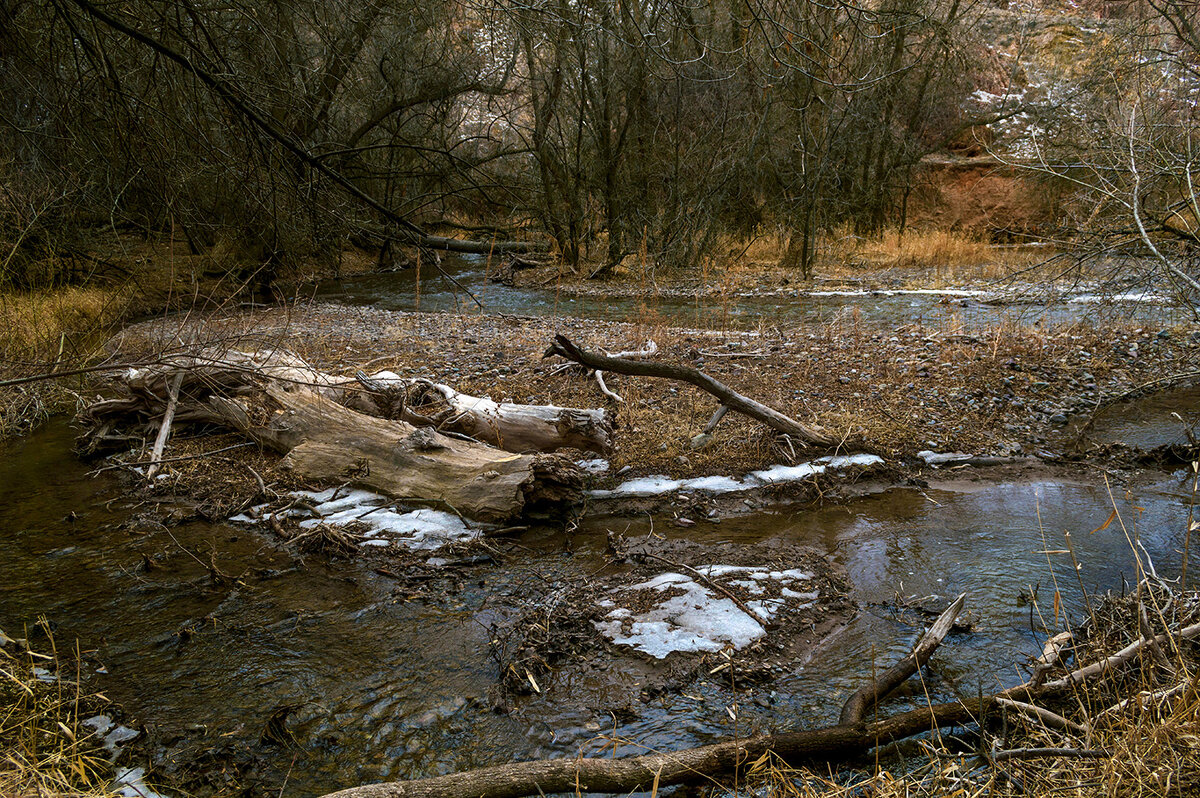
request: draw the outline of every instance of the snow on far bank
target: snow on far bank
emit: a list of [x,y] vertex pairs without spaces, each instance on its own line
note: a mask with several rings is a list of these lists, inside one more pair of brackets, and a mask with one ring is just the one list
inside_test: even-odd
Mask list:
[[766,485],[800,480],[816,474],[825,473],[827,469],[841,470],[851,467],[867,467],[883,463],[882,457],[866,454],[843,456],[829,456],[794,466],[775,465],[770,468],[753,472],[740,479],[732,477],[718,475],[684,479],[672,479],[664,475],[654,475],[629,480],[610,490],[594,490],[589,493],[593,498],[654,496],[680,491],[693,491],[707,493],[727,493],[748,490]]
[[[609,610],[602,621],[592,622],[599,632],[617,645],[625,645],[657,659],[662,659],[674,652],[716,652],[729,645],[739,650],[765,634],[763,626],[739,607],[735,602],[688,576],[668,571],[642,583],[610,591],[610,597],[599,601],[598,605]],[[763,596],[743,603],[762,621],[769,621],[779,613],[812,607],[820,592],[796,590],[812,579],[812,575],[797,569],[778,571],[766,567],[711,565],[695,569],[711,579],[736,576],[726,584],[742,588],[753,596]],[[640,614],[621,604],[644,603],[631,601],[637,593],[671,594]]]
[[[427,508],[405,511],[400,510],[393,499],[368,491],[335,488],[322,491],[298,491],[289,495],[306,500],[318,516],[298,522],[301,529],[310,529],[322,524],[342,528],[353,527],[353,531],[362,536],[361,546],[385,547],[395,545],[420,550],[436,549],[451,543],[472,540],[479,535],[480,530],[453,514]],[[229,520],[247,523],[259,523],[258,514],[242,514]],[[285,512],[292,516],[311,515],[307,509],[292,509]],[[266,510],[265,506],[251,509],[251,513]]]
[[1173,301],[1170,297],[1150,291],[1142,291],[1113,294],[1083,294],[1070,297],[1067,301],[1074,304],[1137,303],[1168,304]]

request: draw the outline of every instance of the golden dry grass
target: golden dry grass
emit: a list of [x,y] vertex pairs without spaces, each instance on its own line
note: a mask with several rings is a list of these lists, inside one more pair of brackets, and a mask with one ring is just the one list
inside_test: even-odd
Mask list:
[[24,650],[12,643],[0,650],[0,794],[8,798],[107,798],[116,794],[110,788],[112,773],[103,749],[91,730],[82,725],[82,721],[104,705],[105,698],[82,693],[69,657],[60,657],[50,642],[49,654]]

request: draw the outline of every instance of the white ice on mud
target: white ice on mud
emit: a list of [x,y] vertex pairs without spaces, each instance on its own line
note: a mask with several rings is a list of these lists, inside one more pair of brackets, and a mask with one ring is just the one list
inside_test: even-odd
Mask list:
[[753,472],[740,479],[733,477],[717,475],[685,479],[672,479],[664,475],[654,475],[629,480],[610,490],[594,490],[589,493],[594,498],[652,496],[681,491],[691,491],[707,493],[728,493],[748,490],[766,485],[800,480],[816,474],[825,473],[827,469],[842,470],[851,467],[867,467],[883,463],[882,457],[866,454],[843,456],[830,456],[794,466],[777,465],[766,469]]
[[[662,659],[674,652],[709,652],[721,650],[728,644],[739,650],[765,634],[763,627],[732,601],[686,575],[666,572],[644,582],[612,591],[610,597],[597,601],[597,606],[609,610],[602,621],[593,622],[598,631],[614,643],[627,646],[657,659]],[[774,571],[764,567],[713,565],[696,569],[711,579],[732,575],[740,578],[727,584],[745,589],[752,595],[764,595],[767,581],[779,582],[781,599],[750,600],[744,603],[765,622],[782,611],[794,611],[812,606],[818,596],[818,591],[800,592],[794,589],[811,580],[813,575],[797,569]],[[637,616],[622,604],[636,592],[676,593]]]
[[[437,549],[450,543],[471,540],[479,535],[480,530],[453,514],[427,508],[405,511],[397,510],[395,502],[387,497],[364,490],[347,490],[337,488],[321,491],[296,491],[292,496],[308,500],[320,517],[299,521],[300,528],[309,529],[322,524],[335,527],[356,526],[355,531],[363,536],[360,546],[383,547],[394,545],[420,550]],[[256,524],[258,518],[243,514],[230,520]],[[306,510],[291,510],[294,515],[306,514]]]

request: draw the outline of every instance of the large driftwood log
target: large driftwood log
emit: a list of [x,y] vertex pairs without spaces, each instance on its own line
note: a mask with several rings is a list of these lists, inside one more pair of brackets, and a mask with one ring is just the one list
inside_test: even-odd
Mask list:
[[370,377],[358,371],[357,380],[369,393],[376,414],[388,418],[397,418],[418,426],[430,426],[459,433],[512,452],[551,452],[564,447],[604,453],[612,447],[613,422],[610,415],[603,409],[564,408],[550,405],[530,405],[503,403],[462,393],[446,385],[419,378],[403,378],[385,373]]
[[690,383],[713,395],[726,407],[762,422],[771,428],[791,436],[800,442],[826,448],[838,446],[840,442],[818,426],[800,422],[737,392],[703,372],[687,366],[614,357],[583,349],[562,335],[557,335],[545,356],[558,355],[594,370],[627,375],[668,379]]
[[577,498],[583,481],[577,467],[564,459],[546,455],[521,455],[504,452],[483,444],[449,438],[433,430],[365,415],[340,405],[307,388],[268,384],[265,388],[267,421],[255,421],[263,407],[248,408],[244,401],[213,395],[207,402],[216,417],[265,446],[286,455],[282,464],[305,478],[325,482],[350,482],[394,497],[445,506],[470,517],[488,521],[503,521],[519,516],[531,506],[566,503]]
[[264,381],[307,386],[324,397],[366,414],[402,420],[416,426],[432,426],[441,431],[458,433],[512,452],[550,452],[566,447],[605,453],[612,445],[613,418],[603,409],[583,409],[502,403],[461,393],[448,386],[421,379],[402,379],[394,375],[372,378],[360,374],[357,380],[321,372],[290,352],[278,350],[251,353],[239,350],[212,350],[166,358],[162,363],[128,371],[114,382],[120,397],[96,402],[83,411],[82,418],[98,431],[105,424],[136,416],[163,417],[172,380],[182,373],[181,393],[184,398],[175,418],[182,423],[212,421],[211,410],[202,400],[212,393],[231,395],[257,391]]

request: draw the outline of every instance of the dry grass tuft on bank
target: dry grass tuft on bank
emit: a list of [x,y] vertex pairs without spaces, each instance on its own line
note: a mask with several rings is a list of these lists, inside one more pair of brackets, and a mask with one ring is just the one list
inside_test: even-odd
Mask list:
[[[1027,711],[1006,711],[983,721],[980,734],[968,738],[954,737],[952,728],[919,741],[920,752],[905,749],[905,757],[883,748],[871,770],[850,768],[819,770],[792,767],[771,754],[752,765],[745,786],[770,798],[944,798],[981,798],[987,796],[1042,798],[1094,798],[1098,796],[1186,797],[1200,794],[1200,694],[1196,685],[1200,669],[1200,643],[1174,640],[1154,651],[1147,649],[1136,662],[1078,687],[1062,700],[1039,705],[1047,714],[1040,719]],[[1093,605],[1090,618],[1078,629],[1074,666],[1098,662],[1141,638],[1142,617],[1147,618],[1151,635],[1183,628],[1200,620],[1200,593],[1173,591],[1170,584],[1150,578],[1139,589],[1122,596],[1107,595]]]
[[49,798],[59,796],[78,798],[106,798],[118,794],[111,790],[112,772],[104,749],[94,731],[81,722],[102,710],[108,702],[102,696],[86,694],[80,686],[74,663],[78,657],[68,657],[54,650],[53,641],[46,642],[49,654],[29,650],[9,640],[0,651],[0,794],[9,798]]

